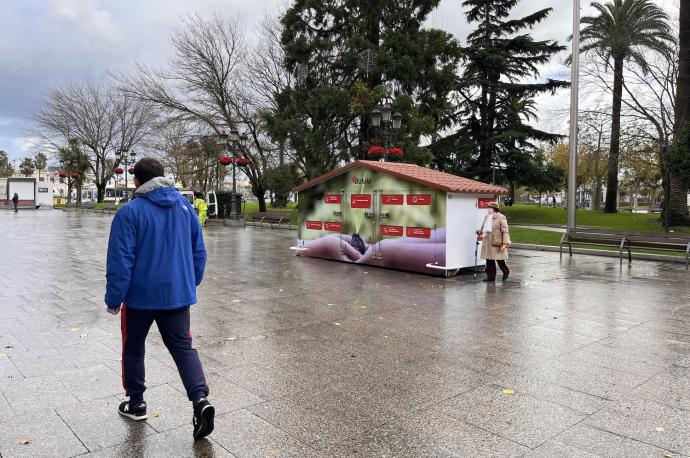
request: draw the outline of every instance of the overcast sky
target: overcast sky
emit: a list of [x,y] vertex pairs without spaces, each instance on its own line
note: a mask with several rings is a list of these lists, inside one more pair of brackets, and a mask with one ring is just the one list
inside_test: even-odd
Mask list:
[[[50,87],[71,81],[86,80],[98,81],[105,78],[108,70],[126,69],[136,61],[163,66],[170,53],[169,34],[184,15],[197,12],[204,16],[215,10],[239,17],[249,36],[264,15],[276,13],[284,0],[5,0],[1,0],[2,10],[0,17],[0,149],[7,151],[13,159],[33,154],[25,137],[29,123],[27,117],[40,106],[42,98]],[[564,43],[572,29],[572,0],[523,0],[515,11],[516,15],[531,13],[537,9],[550,6],[555,10],[548,20],[534,30],[536,39],[555,39]],[[440,7],[430,16],[429,25],[447,30],[463,41],[469,29],[462,14],[461,0],[442,0]],[[540,98],[543,114],[568,104],[568,91],[563,91],[556,96]],[[564,56],[558,56],[544,70],[543,75],[568,75],[568,69],[562,65]],[[678,0],[655,0],[671,11]],[[549,119],[542,119],[542,127],[562,128]],[[588,10],[589,1],[582,0],[584,11]]]

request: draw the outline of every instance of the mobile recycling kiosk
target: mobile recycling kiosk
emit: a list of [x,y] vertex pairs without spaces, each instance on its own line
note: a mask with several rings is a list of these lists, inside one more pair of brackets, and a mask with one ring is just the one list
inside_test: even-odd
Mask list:
[[[506,189],[411,164],[360,160],[354,162],[297,186],[293,191],[298,193],[298,243],[293,249],[300,255],[445,276],[453,275],[462,269],[475,267],[475,256],[482,248],[477,243],[476,230],[480,228],[486,212],[487,204],[496,200],[496,196],[508,194]],[[486,263],[479,260],[479,266]]]

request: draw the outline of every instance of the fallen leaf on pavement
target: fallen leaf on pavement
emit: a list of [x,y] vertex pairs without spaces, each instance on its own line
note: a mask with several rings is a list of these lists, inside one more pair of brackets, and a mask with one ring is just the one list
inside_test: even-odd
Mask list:
[[73,327],[69,329],[68,332],[73,333],[77,332],[81,329],[78,327]]
[[153,412],[151,415],[156,418],[160,417],[160,414],[156,412]]
[[654,429],[658,432],[662,432],[665,431],[665,428],[664,428],[660,426],[658,427],[657,427]]
[[19,441],[20,446],[21,445],[28,445],[32,443],[32,440],[30,439],[23,439]]
[[511,395],[515,394],[514,390],[510,389],[504,389],[503,388],[502,393],[507,395]]

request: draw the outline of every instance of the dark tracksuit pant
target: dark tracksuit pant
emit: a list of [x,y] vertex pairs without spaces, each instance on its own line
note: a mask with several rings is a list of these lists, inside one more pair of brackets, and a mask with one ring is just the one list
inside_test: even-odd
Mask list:
[[495,279],[497,273],[496,266],[496,262],[505,276],[506,275],[511,273],[505,261],[501,260],[495,261],[497,260],[486,259],[486,270],[487,278],[491,280]]
[[192,336],[190,328],[190,311],[189,307],[172,310],[138,310],[123,306],[121,310],[121,325],[123,346],[122,361],[123,387],[133,403],[142,402],[145,389],[145,366],[144,362],[145,348],[145,341],[152,323],[155,321],[165,344],[175,362],[190,401],[195,401],[202,397],[208,396],[209,391],[197,351],[192,346]]

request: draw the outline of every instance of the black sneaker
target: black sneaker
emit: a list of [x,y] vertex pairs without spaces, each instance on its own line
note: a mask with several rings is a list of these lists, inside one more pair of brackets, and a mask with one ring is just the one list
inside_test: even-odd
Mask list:
[[214,429],[214,424],[215,408],[210,404],[206,398],[202,398],[194,403],[194,409],[193,424],[194,428],[193,433],[194,440],[199,440],[211,434]]
[[120,404],[118,411],[119,411],[120,415],[124,416],[133,420],[139,421],[147,419],[146,402],[142,402],[138,404],[134,405],[129,401],[125,401]]

